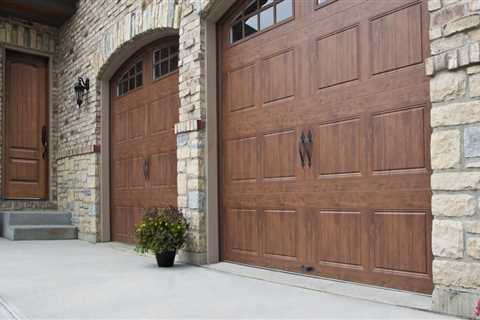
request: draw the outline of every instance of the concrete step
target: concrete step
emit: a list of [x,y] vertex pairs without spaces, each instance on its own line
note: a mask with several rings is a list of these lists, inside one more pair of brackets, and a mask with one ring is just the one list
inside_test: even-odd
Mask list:
[[72,226],[64,225],[22,225],[20,226],[11,226],[7,228],[5,236],[7,239],[16,241],[21,240],[68,240],[77,239],[77,231],[76,227]]
[[11,240],[64,240],[77,238],[77,229],[72,224],[72,218],[70,213],[66,212],[47,210],[19,210],[17,211],[0,211],[0,236],[4,237]]
[[27,211],[24,210],[20,211],[2,211],[4,218],[4,222],[10,226],[15,225],[71,225],[71,214],[67,212],[53,211],[41,211],[37,210],[33,211]]

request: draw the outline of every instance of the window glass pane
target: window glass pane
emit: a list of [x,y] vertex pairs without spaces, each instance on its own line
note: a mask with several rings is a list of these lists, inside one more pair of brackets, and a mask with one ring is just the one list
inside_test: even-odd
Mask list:
[[138,87],[142,86],[143,82],[143,79],[142,74],[140,74],[136,76],[136,87]]
[[155,51],[154,54],[154,62],[158,62],[160,58],[160,54],[159,51]]
[[174,46],[170,47],[170,54],[174,54],[178,52],[178,46]]
[[169,62],[168,60],[161,62],[161,75],[164,75],[168,73],[169,72],[168,70],[169,66]]
[[245,37],[246,37],[257,32],[258,24],[258,15],[254,15],[246,20],[245,23]]
[[277,4],[276,7],[276,14],[277,22],[290,18],[293,14],[293,9],[292,0],[283,0],[283,1]]
[[138,73],[142,71],[142,63],[141,61],[137,63],[135,67],[136,71],[136,73]]
[[[267,6],[273,3],[273,0],[260,0],[259,4],[260,6],[260,8]],[[322,0],[318,0],[320,1]]]
[[128,85],[127,81],[122,81],[120,84],[120,95],[124,95],[127,91],[127,85]]
[[260,30],[262,30],[269,27],[273,25],[274,23],[273,7],[271,7],[265,10],[260,13]]
[[135,72],[135,68],[133,67],[129,70],[128,75],[129,77],[134,76]]
[[133,90],[135,87],[135,78],[131,78],[129,81],[129,86],[128,90]]
[[173,56],[172,58],[171,56],[170,65],[170,72],[174,71],[178,69],[178,56]]
[[243,37],[243,27],[242,29],[243,24],[241,21],[232,26],[231,35],[231,41],[234,42],[235,42],[242,39]]
[[169,53],[169,49],[167,46],[166,48],[162,48],[161,51],[161,58],[163,59],[168,57]]
[[257,0],[252,0],[247,6],[245,10],[244,11],[244,15],[248,15],[256,11],[257,9]]
[[158,64],[154,66],[154,79],[158,79],[160,76],[160,65]]

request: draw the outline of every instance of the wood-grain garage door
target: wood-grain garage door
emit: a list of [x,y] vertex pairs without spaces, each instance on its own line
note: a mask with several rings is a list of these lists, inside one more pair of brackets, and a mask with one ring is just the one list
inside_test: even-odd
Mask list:
[[169,205],[176,205],[177,190],[176,185],[176,140],[174,132],[174,125],[178,120],[179,105],[178,86],[178,38],[170,38],[161,40],[140,50],[121,67],[110,82],[111,92],[111,230],[112,241],[133,242],[135,226],[140,220],[145,209],[152,207],[165,207]]
[[429,91],[423,63],[428,53],[426,5],[424,1],[400,0],[378,1],[356,0],[260,0],[239,2],[225,16],[218,27],[220,91],[221,235],[222,259],[420,292],[431,292],[431,208],[429,141]]

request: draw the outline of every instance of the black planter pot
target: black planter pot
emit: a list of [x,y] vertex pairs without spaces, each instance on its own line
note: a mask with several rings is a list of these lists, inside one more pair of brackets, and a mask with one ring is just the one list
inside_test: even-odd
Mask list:
[[156,253],[156,258],[158,266],[159,267],[172,267],[174,264],[175,257],[176,253],[176,251],[168,251],[170,252],[166,252]]

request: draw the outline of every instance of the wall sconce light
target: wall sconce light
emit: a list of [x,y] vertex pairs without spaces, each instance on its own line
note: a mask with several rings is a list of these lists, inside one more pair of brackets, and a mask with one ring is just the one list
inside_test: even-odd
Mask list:
[[81,76],[80,78],[79,76],[78,81],[74,87],[74,88],[76,94],[78,108],[79,106],[79,109],[83,102],[83,99],[86,93],[89,89],[89,80],[87,77],[85,81]]

